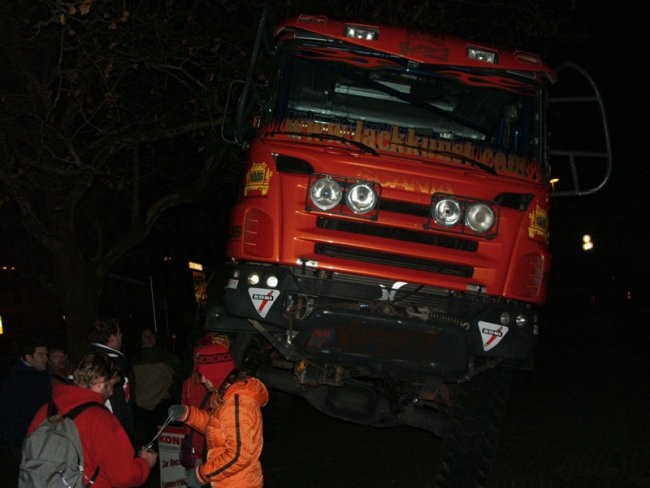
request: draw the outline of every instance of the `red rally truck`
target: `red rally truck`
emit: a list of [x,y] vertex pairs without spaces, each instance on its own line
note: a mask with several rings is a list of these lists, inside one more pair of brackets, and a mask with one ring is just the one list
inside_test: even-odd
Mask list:
[[[552,196],[588,195],[603,188],[611,172],[611,152],[601,95],[589,75],[572,62],[552,71],[533,53],[504,50],[448,36],[437,36],[393,26],[361,24],[305,15],[280,22],[265,43],[266,21],[262,16],[247,79],[239,84],[231,131],[223,136],[246,149],[244,178],[232,213],[227,237],[228,273],[223,290],[207,311],[205,328],[229,333],[239,366],[262,379],[270,387],[303,397],[323,413],[353,422],[380,427],[407,425],[429,430],[442,438],[437,486],[485,486],[498,441],[513,369],[531,369],[539,333],[538,312],[546,297],[551,261],[549,250],[549,209]],[[556,108],[582,140],[603,142],[598,149],[578,150],[548,149],[550,108]],[[588,94],[550,98],[549,91],[561,71],[584,81]],[[575,119],[583,112],[600,126],[597,137],[583,134]]]

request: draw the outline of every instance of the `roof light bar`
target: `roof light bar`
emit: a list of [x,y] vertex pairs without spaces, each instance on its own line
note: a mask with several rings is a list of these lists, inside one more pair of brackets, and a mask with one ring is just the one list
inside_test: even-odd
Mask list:
[[344,33],[345,37],[359,39],[374,41],[379,39],[379,33],[378,29],[366,27],[354,26],[350,25],[345,27]]

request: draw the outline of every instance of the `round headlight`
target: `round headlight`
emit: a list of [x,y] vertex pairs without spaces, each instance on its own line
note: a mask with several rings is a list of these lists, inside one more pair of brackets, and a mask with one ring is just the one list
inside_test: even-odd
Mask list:
[[510,324],[511,318],[510,313],[508,312],[502,312],[500,316],[500,321],[501,325],[507,326]]
[[342,189],[340,184],[334,179],[327,177],[322,177],[315,181],[309,190],[311,202],[319,209],[325,211],[332,209],[340,203],[342,196]]
[[449,227],[457,224],[461,217],[461,209],[460,205],[456,200],[450,199],[440,199],[434,206],[432,210],[432,217],[438,224],[447,227]]
[[373,187],[371,184],[364,182],[358,182],[349,187],[346,196],[346,202],[349,208],[356,214],[364,214],[373,210],[377,202],[377,196]]
[[266,280],[266,286],[270,288],[274,288],[277,287],[278,283],[279,282],[277,277],[274,275],[270,275]]
[[517,326],[522,327],[526,326],[528,322],[527,317],[523,314],[518,314],[515,319]]
[[468,207],[465,220],[466,225],[475,232],[480,233],[484,233],[488,231],[493,227],[495,220],[494,212],[490,206],[482,202],[473,203]]

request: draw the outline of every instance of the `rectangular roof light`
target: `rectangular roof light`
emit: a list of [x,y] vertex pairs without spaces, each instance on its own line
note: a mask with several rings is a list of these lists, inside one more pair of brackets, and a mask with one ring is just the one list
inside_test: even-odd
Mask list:
[[484,62],[490,64],[497,64],[497,53],[489,50],[469,47],[467,49],[467,54],[468,58],[474,60]]

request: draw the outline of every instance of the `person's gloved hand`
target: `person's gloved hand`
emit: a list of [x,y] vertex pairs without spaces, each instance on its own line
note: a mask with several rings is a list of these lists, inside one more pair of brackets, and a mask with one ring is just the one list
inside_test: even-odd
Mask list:
[[175,405],[171,405],[168,409],[168,416],[170,417],[171,421],[176,421],[183,417],[185,414],[185,408],[183,405],[177,404],[173,404]]
[[158,458],[158,453],[150,449],[146,449],[144,446],[137,455],[142,458],[146,461],[150,468],[151,468],[155,465]]
[[192,468],[187,470],[185,479],[184,481],[187,488],[200,488],[203,486],[198,480],[196,476],[196,468]]

